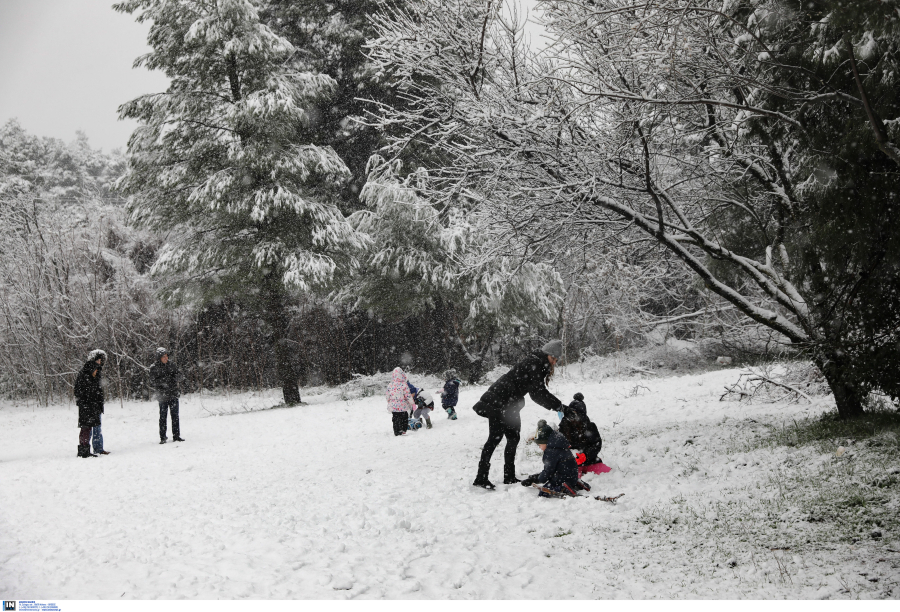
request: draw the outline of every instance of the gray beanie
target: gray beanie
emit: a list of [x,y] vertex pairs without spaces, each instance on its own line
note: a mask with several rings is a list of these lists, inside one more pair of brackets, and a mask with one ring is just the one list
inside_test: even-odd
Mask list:
[[557,339],[558,340],[552,340],[547,343],[543,346],[541,350],[545,353],[554,357],[557,359],[560,359],[562,355],[562,341]]
[[156,350],[156,356],[157,360],[161,359],[164,355],[168,354],[168,350],[163,347],[158,347]]
[[550,425],[548,425],[546,421],[542,419],[538,423],[534,441],[537,444],[546,444],[554,431]]

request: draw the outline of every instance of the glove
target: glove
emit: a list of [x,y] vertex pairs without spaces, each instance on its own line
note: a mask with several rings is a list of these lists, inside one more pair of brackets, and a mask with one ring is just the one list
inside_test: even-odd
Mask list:
[[520,484],[525,487],[529,487],[533,484],[533,480],[531,478],[527,478],[527,479],[522,480]]
[[585,453],[578,453],[576,456],[576,461],[577,465],[582,465],[586,462],[586,457]]

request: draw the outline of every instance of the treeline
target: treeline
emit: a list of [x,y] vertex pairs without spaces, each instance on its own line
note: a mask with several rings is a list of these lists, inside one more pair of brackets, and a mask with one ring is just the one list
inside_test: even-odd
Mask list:
[[[125,202],[114,188],[125,164],[119,152],[107,154],[91,149],[83,133],[72,143],[30,135],[13,119],[0,128],[0,283],[0,398],[33,398],[44,404],[69,398],[76,372],[92,348],[103,348],[109,355],[106,378],[110,397],[149,398],[147,371],[158,345],[168,348],[186,375],[186,389],[260,389],[280,386],[276,351],[272,344],[272,329],[259,317],[255,305],[224,297],[204,303],[168,304],[160,297],[167,280],[150,274],[165,238],[129,224]],[[286,333],[300,385],[334,385],[401,365],[423,372],[438,373],[452,366],[473,382],[497,363],[512,363],[548,337],[565,337],[568,356],[574,360],[586,346],[599,354],[643,343],[648,330],[647,313],[694,312],[702,305],[702,293],[689,287],[688,297],[665,286],[663,269],[644,270],[636,259],[601,263],[583,260],[565,274],[566,296],[555,316],[539,327],[515,320],[504,327],[485,325],[474,333],[461,327],[467,313],[439,296],[419,314],[385,316],[370,308],[356,309],[323,296],[293,294],[287,306]],[[694,317],[667,331],[681,337],[694,337],[701,328]]]

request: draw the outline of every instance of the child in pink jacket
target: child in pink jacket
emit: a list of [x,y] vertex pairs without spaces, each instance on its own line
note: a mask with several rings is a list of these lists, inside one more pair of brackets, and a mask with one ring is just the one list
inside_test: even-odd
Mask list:
[[392,415],[393,430],[395,436],[405,435],[408,429],[409,417],[409,413],[415,409],[415,404],[407,384],[407,377],[404,371],[400,367],[396,367],[392,373],[391,381],[388,386],[386,395],[388,404],[388,410]]

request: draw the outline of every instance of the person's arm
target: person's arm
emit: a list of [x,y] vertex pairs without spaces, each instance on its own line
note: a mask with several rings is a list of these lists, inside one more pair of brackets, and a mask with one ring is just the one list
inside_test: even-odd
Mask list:
[[159,384],[159,369],[155,363],[154,365],[149,368],[149,386],[152,391],[157,391]]
[[536,483],[543,483],[549,480],[551,475],[553,474],[556,468],[557,460],[550,456],[545,452],[543,459],[543,471],[539,474],[529,476],[526,480],[522,481],[522,486],[529,486]]
[[531,391],[529,393],[530,398],[536,403],[548,410],[556,412],[557,411],[561,411],[563,404],[559,399],[547,390],[546,386],[541,382],[539,388]]

